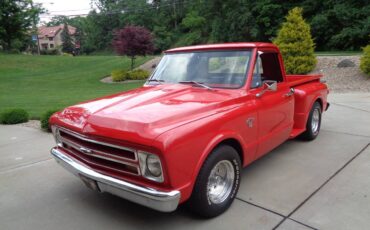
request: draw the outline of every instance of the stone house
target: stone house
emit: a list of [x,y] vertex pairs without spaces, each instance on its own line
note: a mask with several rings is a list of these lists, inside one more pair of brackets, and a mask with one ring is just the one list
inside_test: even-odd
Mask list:
[[[42,26],[38,28],[38,38],[39,42],[38,43],[41,51],[42,50],[55,49],[59,49],[62,45],[62,40],[61,35],[64,28],[64,27],[63,23],[61,25],[49,27],[45,26]],[[68,25],[69,34],[71,35],[72,39],[73,40],[74,40],[74,36],[76,32],[76,28],[72,26]]]

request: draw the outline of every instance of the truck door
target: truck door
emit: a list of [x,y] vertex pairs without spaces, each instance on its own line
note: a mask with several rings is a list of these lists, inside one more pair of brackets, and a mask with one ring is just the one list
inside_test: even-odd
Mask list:
[[[294,98],[293,98],[288,85],[284,78],[279,60],[279,56],[277,52],[270,51],[260,52],[259,50],[252,80],[250,86],[250,92],[255,95],[256,104],[258,104],[257,118],[258,132],[258,149],[256,155],[256,159],[279,145],[289,138],[294,122]],[[264,81],[277,82],[277,87],[276,91],[268,91],[264,85]]]

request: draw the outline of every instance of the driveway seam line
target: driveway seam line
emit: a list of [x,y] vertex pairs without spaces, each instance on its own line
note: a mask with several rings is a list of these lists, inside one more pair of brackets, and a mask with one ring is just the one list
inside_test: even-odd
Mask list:
[[362,135],[358,134],[354,134],[350,133],[337,131],[324,129],[321,129],[321,131],[330,132],[335,133],[348,135],[362,137],[370,137],[370,136]]
[[0,171],[1,174],[6,173],[19,169],[31,166],[37,164],[45,162],[53,159],[54,158],[50,158],[42,160],[35,162],[28,163],[21,165],[17,166],[12,168],[6,169],[2,171]]
[[282,214],[277,212],[261,206],[250,202],[245,200],[238,197],[234,198],[240,201],[248,204],[253,206],[264,210],[272,213],[282,217],[286,217],[286,216]]
[[291,212],[281,221],[273,228],[273,230],[277,229],[286,219],[290,219],[291,216],[300,208],[309,200],[318,192],[328,183],[337,175],[347,166],[363,152],[370,146],[370,143],[368,143],[356,154],[351,158],[340,168],[332,175],[320,186],[313,192],[304,200]]
[[318,229],[313,227],[301,222],[294,219],[288,217],[287,219],[288,219],[297,223],[306,227],[310,228],[314,230],[318,230]]
[[[250,202],[238,197],[234,198],[240,201],[248,204],[261,209],[272,213],[276,215],[280,216],[284,218],[286,217],[285,215],[280,213],[264,207],[254,203]],[[295,222],[304,226],[312,229],[317,230],[317,229],[308,225],[295,220],[290,218],[287,218]]]
[[334,103],[332,102],[331,104],[344,107],[355,110],[357,110],[365,112],[370,113],[370,111],[362,109],[361,109],[354,107],[342,104]]

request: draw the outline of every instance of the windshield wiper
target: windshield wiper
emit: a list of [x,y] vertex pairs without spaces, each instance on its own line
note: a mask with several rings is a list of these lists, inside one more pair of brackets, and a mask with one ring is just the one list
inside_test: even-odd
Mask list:
[[147,82],[156,82],[160,84],[163,84],[164,80],[156,79],[148,79]]
[[206,85],[202,82],[192,81],[181,81],[177,83],[184,84],[190,84],[197,85],[210,90],[214,88],[211,87]]

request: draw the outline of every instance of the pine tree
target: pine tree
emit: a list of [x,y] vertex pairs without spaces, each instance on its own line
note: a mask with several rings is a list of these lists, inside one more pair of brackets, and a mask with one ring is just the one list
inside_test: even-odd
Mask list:
[[77,27],[76,30],[74,37],[75,37],[75,51],[76,55],[79,55],[82,49],[83,42],[84,38],[83,33],[80,28],[81,27]]
[[278,37],[272,42],[278,46],[282,54],[284,60],[286,72],[289,74],[303,74],[307,73],[311,71],[315,68],[317,62],[316,58],[314,54],[314,49],[315,45],[312,38],[309,24],[306,23],[302,16],[303,8],[296,7],[290,10],[286,18],[286,22],[284,22],[281,28],[278,32]]
[[62,50],[63,52],[72,54],[74,50],[74,45],[71,36],[70,37],[68,26],[65,22],[63,30],[61,34],[62,46]]

